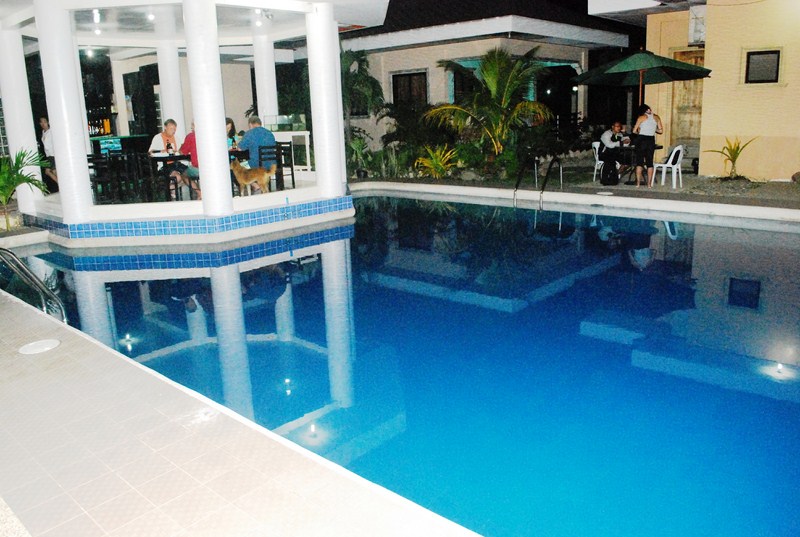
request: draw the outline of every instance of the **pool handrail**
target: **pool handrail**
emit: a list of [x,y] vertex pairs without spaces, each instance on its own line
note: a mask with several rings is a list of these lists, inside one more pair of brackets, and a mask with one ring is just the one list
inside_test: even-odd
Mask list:
[[[547,185],[550,175],[550,173],[554,165],[558,164],[561,191],[563,188],[563,166],[561,160],[558,156],[554,156],[549,163],[545,177],[540,191],[539,202],[539,210],[543,209],[543,195]],[[513,193],[513,207],[517,208],[517,192],[524,176],[524,172],[526,168],[527,161],[523,165],[518,175],[518,178]],[[539,160],[538,156],[533,159],[533,164],[535,184],[538,189],[538,166]]]
[[6,266],[20,278],[24,284],[31,288],[38,294],[41,304],[42,311],[57,318],[67,324],[67,317],[65,308],[60,298],[39,278],[24,264],[14,252],[5,248],[0,247],[0,261],[4,262]]

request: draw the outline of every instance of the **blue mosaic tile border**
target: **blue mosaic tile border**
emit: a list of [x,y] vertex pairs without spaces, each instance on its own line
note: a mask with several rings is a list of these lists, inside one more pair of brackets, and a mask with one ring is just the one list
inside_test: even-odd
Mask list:
[[59,236],[70,239],[82,239],[155,236],[196,235],[219,233],[334,212],[353,209],[353,201],[351,195],[337,198],[299,203],[222,217],[116,222],[107,222],[83,224],[66,224],[39,217],[25,216],[25,224],[43,228]]
[[289,237],[219,252],[141,254],[137,255],[110,255],[73,257],[57,251],[38,256],[57,266],[74,271],[104,271],[219,267],[286,252],[290,252],[307,247],[343,239],[351,239],[354,235],[354,227],[352,225],[317,231],[299,236]]

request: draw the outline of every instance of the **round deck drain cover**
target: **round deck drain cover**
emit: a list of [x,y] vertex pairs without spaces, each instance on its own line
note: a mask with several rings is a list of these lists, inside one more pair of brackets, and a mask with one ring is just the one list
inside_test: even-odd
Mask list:
[[42,353],[60,346],[60,341],[56,339],[44,339],[29,343],[19,348],[18,352],[26,355]]

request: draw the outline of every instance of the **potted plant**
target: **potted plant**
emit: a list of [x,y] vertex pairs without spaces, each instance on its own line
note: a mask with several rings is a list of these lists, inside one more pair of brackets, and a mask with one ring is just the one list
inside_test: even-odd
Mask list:
[[46,185],[31,172],[25,172],[26,168],[33,167],[46,167],[49,163],[36,152],[20,149],[14,157],[5,155],[0,156],[0,204],[2,204],[5,218],[5,230],[10,232],[11,224],[7,206],[17,188],[23,185],[28,185],[39,189],[44,193],[48,193]]

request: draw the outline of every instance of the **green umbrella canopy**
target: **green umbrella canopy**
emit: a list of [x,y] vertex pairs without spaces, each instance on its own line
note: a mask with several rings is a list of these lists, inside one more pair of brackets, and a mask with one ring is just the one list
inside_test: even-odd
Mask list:
[[711,70],[688,63],[679,61],[654,54],[648,51],[641,51],[592,69],[575,77],[573,81],[578,84],[616,86],[639,86],[639,105],[642,101],[642,91],[643,85],[704,78],[710,76]]

